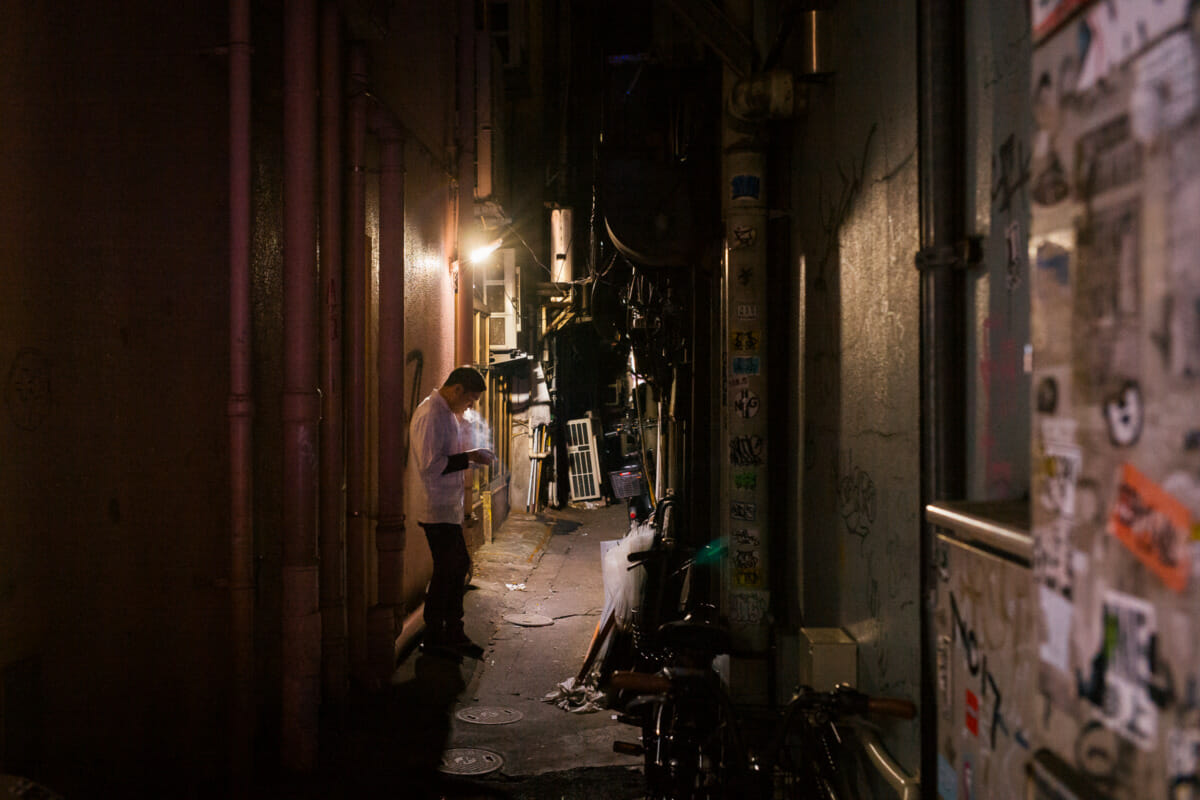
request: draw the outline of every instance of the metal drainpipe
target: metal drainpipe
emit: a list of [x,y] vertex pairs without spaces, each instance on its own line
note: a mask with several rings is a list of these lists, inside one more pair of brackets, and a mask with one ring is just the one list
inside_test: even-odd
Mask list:
[[459,0],[458,68],[457,85],[458,113],[457,125],[458,165],[458,220],[457,251],[458,272],[456,306],[455,360],[458,365],[473,364],[473,323],[474,303],[472,267],[468,260],[470,243],[466,240],[474,225],[475,157],[475,131],[474,114],[476,105],[475,78],[476,59],[475,54],[475,0]]
[[[957,252],[965,237],[964,196],[965,89],[962,49],[965,29],[961,4],[956,0],[921,0],[918,7],[919,45],[919,120],[921,253],[917,256],[921,272],[920,301],[921,337],[921,508],[931,501],[965,497],[966,460],[965,455],[966,372],[965,341],[965,280]],[[922,615],[921,694],[922,775],[936,775],[936,650],[930,607]],[[921,597],[927,601],[934,591],[932,527],[924,523],[921,538]]]
[[404,145],[400,128],[375,107],[373,124],[380,146],[379,208],[379,285],[378,392],[379,426],[378,471],[379,491],[376,539],[378,566],[378,599],[369,616],[369,639],[368,652],[372,677],[385,682],[395,668],[395,647],[404,623],[403,575],[406,538],[404,511],[404,458],[407,423],[404,387],[405,367],[404,314]]
[[285,769],[307,773],[317,764],[321,645],[317,545],[317,471],[319,400],[317,359],[316,168],[317,161],[316,0],[293,0],[284,6],[284,120],[283,319],[284,351],[283,432],[282,693],[281,761]]
[[320,89],[321,163],[320,245],[321,295],[321,388],[324,404],[320,427],[320,593],[322,628],[322,697],[334,710],[343,708],[348,687],[346,594],[345,596],[343,405],[341,334],[342,292],[341,124],[342,82],[341,22],[337,3],[325,0],[321,9],[321,70]]
[[252,216],[251,205],[251,19],[249,0],[231,0],[229,57],[230,155],[230,390],[227,411],[230,428],[231,557],[230,582],[232,620],[233,670],[232,712],[230,730],[230,774],[235,796],[247,796],[252,775],[254,727],[254,632],[255,588],[253,532],[253,416],[251,278],[250,261]]
[[347,132],[346,243],[345,322],[346,490],[347,624],[350,672],[362,683],[367,681],[367,541],[368,537],[366,443],[367,372],[366,355],[368,278],[365,197],[365,146],[367,123],[367,61],[365,48],[360,42],[350,46]]
[[[733,118],[726,107],[722,122],[723,177],[722,200],[726,247],[721,337],[717,345],[725,360],[725,371],[716,406],[722,418],[722,487],[718,508],[724,536],[731,537],[735,525],[757,537],[759,554],[758,573],[739,573],[731,563],[723,570],[722,607],[731,611],[734,647],[744,654],[754,654],[744,661],[744,671],[733,682],[734,699],[760,703],[773,702],[766,689],[773,679],[774,662],[769,657],[769,634],[771,526],[767,471],[772,444],[767,423],[771,413],[767,393],[769,363],[763,335],[768,328],[767,231],[765,130],[762,123],[747,125]],[[746,32],[752,30],[754,4],[748,0],[725,0],[724,9],[732,22]],[[722,100],[732,99],[737,80],[731,69],[724,69]],[[747,399],[754,396],[759,404],[750,411],[739,411],[735,403],[742,400],[742,408],[750,409]],[[752,486],[737,483],[748,474]],[[736,502],[738,521],[733,520]]]

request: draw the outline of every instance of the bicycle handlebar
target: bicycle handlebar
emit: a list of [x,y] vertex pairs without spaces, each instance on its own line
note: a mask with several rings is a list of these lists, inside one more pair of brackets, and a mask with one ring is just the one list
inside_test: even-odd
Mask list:
[[876,714],[905,719],[914,719],[917,712],[915,704],[908,700],[900,698],[882,697],[869,697],[867,701],[867,709],[868,713]]
[[818,692],[805,685],[799,688],[790,705],[795,710],[815,710],[822,709],[837,716],[848,715],[876,714],[905,719],[914,719],[917,712],[915,704],[906,699],[899,698],[870,696],[843,684],[827,692]]

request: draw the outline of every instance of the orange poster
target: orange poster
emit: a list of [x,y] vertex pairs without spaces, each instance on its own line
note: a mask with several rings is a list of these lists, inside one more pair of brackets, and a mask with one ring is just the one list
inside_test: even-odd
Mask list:
[[1181,503],[1130,464],[1123,465],[1121,482],[1110,519],[1110,530],[1140,561],[1156,573],[1165,584],[1176,592],[1181,592],[1185,589],[1191,569],[1189,544],[1190,512]]

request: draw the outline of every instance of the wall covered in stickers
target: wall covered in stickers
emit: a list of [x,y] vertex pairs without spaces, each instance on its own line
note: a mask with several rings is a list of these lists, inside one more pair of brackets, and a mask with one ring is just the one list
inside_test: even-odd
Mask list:
[[1197,102],[1200,28],[1188,1],[1079,3],[1035,0],[1032,19],[1035,44],[1031,79],[1035,122],[1029,171],[1032,217],[1028,254],[1032,282],[1033,400],[1031,495],[1035,549],[1033,569],[1038,675],[1032,750],[1034,772],[1046,786],[1054,775],[1082,796],[1171,797],[1178,786],[1196,787],[1200,724],[1200,623],[1196,569],[1200,490],[1200,112]]

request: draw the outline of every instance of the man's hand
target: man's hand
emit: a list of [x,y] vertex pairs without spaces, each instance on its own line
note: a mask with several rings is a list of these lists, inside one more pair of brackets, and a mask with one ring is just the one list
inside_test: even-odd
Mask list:
[[482,448],[466,451],[466,453],[470,462],[483,465],[491,465],[495,460],[494,453],[490,450]]

